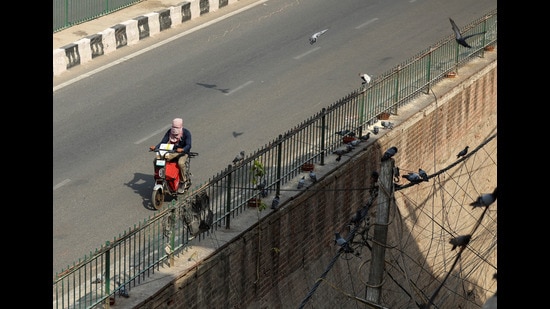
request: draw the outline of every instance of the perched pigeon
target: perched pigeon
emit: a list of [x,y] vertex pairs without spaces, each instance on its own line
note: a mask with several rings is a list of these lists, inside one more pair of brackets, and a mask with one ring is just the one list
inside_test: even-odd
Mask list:
[[379,127],[378,126],[374,126],[372,133],[373,132],[376,136],[379,132]]
[[356,139],[352,140],[349,144],[351,144],[351,146],[356,147],[356,146],[363,141],[360,139]]
[[[129,298],[129,294],[125,286],[122,286],[120,290],[118,292],[119,295],[126,298]],[[118,286],[121,286],[121,283],[117,281],[118,282],[116,282]]]
[[364,73],[359,73],[359,75],[362,81],[362,85],[365,85],[370,83],[371,79],[372,78],[368,75]]
[[277,195],[273,198],[272,202],[271,207],[271,209],[277,210],[279,207],[280,199],[279,195]]
[[264,198],[267,197],[268,193],[268,190],[266,188],[266,180],[264,179],[261,183],[256,186],[256,189],[260,191],[260,196]]
[[381,161],[385,161],[393,157],[398,151],[397,147],[393,146],[386,150],[381,159]]
[[311,181],[315,183],[316,181],[317,183],[317,178],[316,174],[313,170],[309,172],[309,177],[311,180]]
[[366,133],[368,134],[359,137],[360,140],[363,141],[367,141],[370,137],[370,132]]
[[427,174],[423,169],[419,168],[418,173],[423,180],[427,182],[429,181],[429,178]]
[[348,153],[352,151],[355,147],[350,143],[346,144],[346,152],[348,152]]
[[381,124],[384,129],[393,129],[394,125],[392,122],[390,122],[382,121]]
[[305,183],[305,176],[303,176],[299,181],[297,187],[297,189],[302,189],[304,187]]
[[244,159],[245,155],[245,151],[243,150],[241,150],[239,154],[234,158],[232,162],[233,162],[234,166],[235,165],[242,162]]
[[486,31],[481,32],[465,36],[462,35],[458,27],[455,23],[450,17],[449,19],[452,26],[452,29],[455,35],[455,39],[458,44],[467,48],[471,48],[471,46],[466,42],[466,38],[467,39],[474,36],[479,35],[486,33]]
[[413,172],[409,172],[407,175],[403,175],[402,178],[404,178],[411,182],[412,183],[419,183],[423,181],[423,180],[419,174]]
[[465,156],[468,152],[469,146],[466,146],[465,148],[458,153],[456,157],[459,158]]
[[489,206],[496,201],[497,197],[497,187],[495,187],[494,191],[491,193],[486,193],[479,195],[475,202],[470,203],[470,204],[473,208],[480,207],[485,207]]
[[459,247],[464,247],[468,244],[470,240],[472,235],[468,235],[470,234],[466,235],[463,235],[453,238],[450,239],[449,243],[453,245],[451,251],[456,249],[457,245]]
[[342,155],[338,155],[336,159],[337,162],[341,161]]
[[347,129],[346,129],[339,131],[335,132],[335,134],[343,136],[347,136],[351,131]]
[[333,151],[333,154],[335,154],[340,156],[345,154],[348,153],[347,149],[345,150],[341,149],[337,149]]
[[353,252],[353,249],[350,247],[348,242],[343,238],[341,236],[339,233],[340,232],[335,232],[335,243],[342,248],[340,249],[347,253]]
[[321,35],[325,33],[325,32],[329,30],[327,29],[320,31],[313,34],[309,39],[310,44],[314,44]]

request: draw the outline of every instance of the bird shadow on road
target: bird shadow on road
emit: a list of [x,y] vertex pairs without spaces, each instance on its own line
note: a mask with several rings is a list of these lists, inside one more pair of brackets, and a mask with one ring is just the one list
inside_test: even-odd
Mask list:
[[[152,204],[151,200],[152,196],[152,189],[154,185],[154,179],[152,174],[134,173],[134,178],[123,185],[125,185],[133,190],[133,191],[141,196],[143,201],[142,205],[149,210],[156,210]],[[171,197],[166,197],[167,202]]]
[[229,89],[227,88],[225,89],[217,88],[217,85],[213,84],[195,83],[198,85],[206,88],[213,89],[220,91],[223,93],[228,93],[229,91]]

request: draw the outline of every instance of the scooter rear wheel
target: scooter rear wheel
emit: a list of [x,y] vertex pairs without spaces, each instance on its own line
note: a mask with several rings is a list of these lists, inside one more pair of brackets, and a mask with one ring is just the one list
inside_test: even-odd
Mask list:
[[161,189],[156,189],[158,190],[153,191],[152,196],[152,201],[153,207],[157,210],[161,209],[163,205],[164,201],[164,195]]

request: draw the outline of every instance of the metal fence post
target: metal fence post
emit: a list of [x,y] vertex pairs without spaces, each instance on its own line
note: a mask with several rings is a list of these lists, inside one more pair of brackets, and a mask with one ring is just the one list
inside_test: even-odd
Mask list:
[[224,217],[225,217],[226,223],[225,225],[226,229],[230,229],[230,218],[231,216],[229,215],[231,210],[231,185],[232,179],[233,169],[232,165],[228,165],[228,168],[229,172],[226,178],[227,180],[226,193],[227,191],[226,197],[227,195],[226,202],[226,213]]

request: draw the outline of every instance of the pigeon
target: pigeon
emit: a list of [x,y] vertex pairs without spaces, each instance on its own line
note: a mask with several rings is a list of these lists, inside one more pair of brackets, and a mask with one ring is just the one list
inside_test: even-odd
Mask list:
[[469,242],[471,238],[472,235],[468,235],[470,234],[466,235],[463,235],[453,238],[450,239],[449,243],[453,245],[451,251],[455,250],[457,246],[462,248],[466,246]]
[[348,242],[343,238],[341,236],[339,233],[340,232],[335,232],[335,243],[341,247],[341,251],[342,250],[347,253],[353,252],[353,249],[350,247]]
[[360,140],[363,141],[367,141],[370,137],[370,132],[366,133],[368,134],[359,137]]
[[235,165],[242,162],[244,159],[245,155],[245,151],[243,150],[241,150],[239,154],[234,158],[232,162],[233,162],[234,166]]
[[352,131],[345,129],[340,131],[335,132],[335,134],[343,136],[345,136]]
[[343,155],[338,155],[336,159],[337,163],[338,162],[341,160],[342,156]]
[[299,181],[297,187],[297,189],[302,189],[304,187],[305,183],[305,176],[303,176]]
[[[125,286],[122,286],[120,290],[118,292],[119,295],[126,298],[129,298],[129,294]],[[121,283],[117,281],[118,286],[121,286]]]
[[315,42],[316,44],[317,39],[323,34],[327,31],[329,30],[327,29],[320,31],[313,34],[309,39],[310,44],[313,45]]
[[381,159],[381,161],[385,161],[389,159],[394,156],[397,152],[398,151],[397,147],[393,146],[386,150]]
[[90,283],[94,284],[98,284],[103,283],[103,274],[102,276],[101,274],[97,276],[96,279],[92,280],[92,282]]
[[277,210],[279,207],[280,199],[279,195],[277,195],[273,198],[272,202],[271,207],[271,209]]
[[418,173],[423,180],[427,182],[429,181],[428,175],[427,175],[426,171],[422,170],[424,169],[419,168]]
[[346,145],[346,152],[348,153],[352,151],[355,147],[350,143],[349,143],[347,144]]
[[264,181],[256,186],[256,189],[260,191],[260,196],[264,198],[267,197],[268,193],[268,190],[266,188],[266,180],[264,180]]
[[309,172],[309,176],[312,182],[315,182],[313,183],[317,182],[317,178],[316,174],[313,170]]
[[458,153],[456,157],[459,158],[465,156],[468,152],[469,146],[466,146],[465,148]]
[[394,124],[391,122],[382,121],[381,124],[384,129],[393,129]]
[[474,202],[470,203],[470,204],[473,208],[480,207],[487,207],[489,206],[496,201],[497,197],[497,188],[496,186],[492,193],[485,193],[480,195]]
[[481,32],[465,36],[462,36],[462,35],[458,27],[455,23],[450,17],[449,19],[452,26],[452,30],[454,31],[455,37],[456,42],[462,46],[466,47],[467,48],[471,48],[471,46],[466,42],[466,38],[467,39],[474,36],[479,35],[486,33],[486,31]]
[[378,126],[374,126],[372,133],[373,132],[376,136],[379,132],[379,127]]
[[371,79],[372,78],[368,75],[364,73],[359,73],[359,75],[362,81],[362,85],[365,85],[370,83]]
[[354,147],[358,145],[362,140],[360,139],[355,139],[349,143],[350,145]]
[[419,174],[418,173],[410,172],[406,175],[403,175],[402,178],[404,178],[411,182],[412,183],[419,183],[423,181],[423,180]]
[[340,156],[346,154],[348,152],[346,148],[346,150],[341,149],[337,149],[333,151],[333,154],[335,154]]

